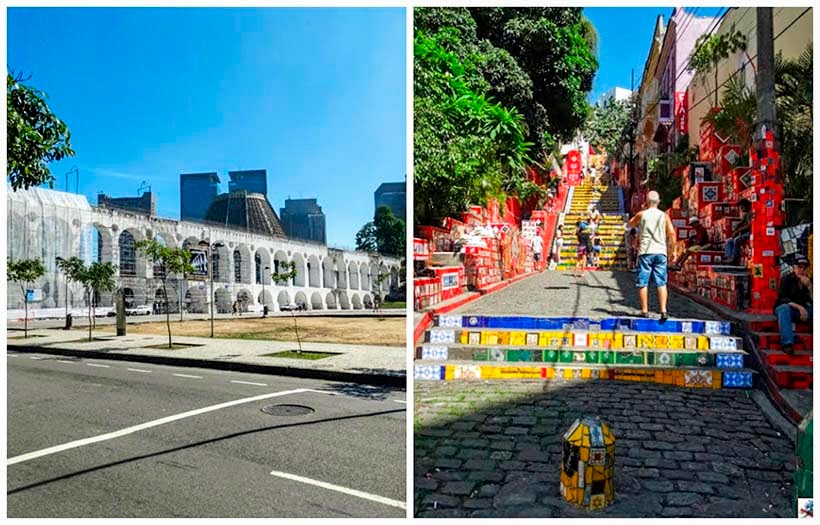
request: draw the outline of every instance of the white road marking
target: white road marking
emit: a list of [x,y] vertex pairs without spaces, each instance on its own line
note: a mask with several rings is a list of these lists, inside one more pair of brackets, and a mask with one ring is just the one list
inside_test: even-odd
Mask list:
[[238,405],[293,394],[303,393],[305,389],[293,389],[295,390],[282,391],[244,398],[205,407],[151,421],[105,434],[74,441],[13,457],[7,460],[7,465],[12,465],[45,456],[99,442],[106,441],[165,424],[213,411]]
[[399,508],[406,509],[406,502],[395,500],[380,496],[328,483],[296,475],[278,471],[272,471],[271,475],[278,477],[312,485],[364,499]]
[[95,367],[99,367],[110,368],[110,365],[106,365],[93,363],[86,363],[87,366]]
[[7,357],[11,357],[15,358],[19,357],[19,355],[13,354],[7,354]]
[[408,402],[405,400],[392,400],[395,402],[405,404]]
[[268,386],[267,384],[261,383],[233,380],[229,381],[232,383],[249,385],[260,386]]
[[178,374],[174,373],[173,376],[187,378],[191,378],[202,379],[202,376],[189,375],[185,374]]
[[44,359],[43,357],[29,356],[29,359],[36,360],[40,360]]
[[148,370],[141,369],[127,368],[128,371],[130,371],[144,373],[152,373],[152,371]]
[[57,362],[64,363],[74,364],[74,362],[73,361],[63,360],[57,360]]

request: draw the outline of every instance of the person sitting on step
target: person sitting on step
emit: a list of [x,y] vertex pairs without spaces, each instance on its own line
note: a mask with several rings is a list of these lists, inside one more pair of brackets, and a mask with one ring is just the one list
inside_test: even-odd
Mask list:
[[679,259],[669,268],[673,271],[681,271],[682,267],[685,262],[692,254],[710,247],[709,234],[707,229],[702,225],[697,216],[689,217],[688,223],[694,230],[690,234],[686,241],[686,249]]
[[777,317],[783,353],[794,354],[794,336],[792,324],[795,321],[810,322],[813,316],[812,301],[812,282],[808,276],[809,260],[799,254],[795,259],[792,268],[792,272],[781,279],[777,300],[775,304],[774,312]]
[[734,231],[729,239],[725,242],[725,257],[729,262],[729,264],[736,266],[740,264],[742,245],[750,239],[752,215],[751,212],[751,202],[747,199],[742,199],[739,203],[741,223]]

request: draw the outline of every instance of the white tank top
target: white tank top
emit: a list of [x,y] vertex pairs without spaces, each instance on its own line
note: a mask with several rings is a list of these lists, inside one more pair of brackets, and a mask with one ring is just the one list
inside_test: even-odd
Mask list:
[[648,208],[642,212],[641,217],[639,234],[640,238],[639,255],[658,254],[667,255],[666,214],[657,208]]

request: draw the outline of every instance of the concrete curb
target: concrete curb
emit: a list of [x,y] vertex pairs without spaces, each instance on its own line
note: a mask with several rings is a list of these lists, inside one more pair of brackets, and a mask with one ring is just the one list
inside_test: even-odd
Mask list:
[[7,351],[26,353],[39,353],[52,355],[121,361],[139,362],[162,365],[211,369],[240,372],[317,379],[339,382],[346,382],[378,386],[384,386],[406,388],[406,374],[398,375],[354,373],[350,372],[255,364],[249,363],[210,360],[138,354],[128,354],[90,350],[79,350],[31,345],[7,346]]

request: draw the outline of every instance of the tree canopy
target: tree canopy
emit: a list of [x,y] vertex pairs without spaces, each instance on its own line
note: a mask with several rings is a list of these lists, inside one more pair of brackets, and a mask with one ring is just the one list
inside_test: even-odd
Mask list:
[[375,252],[402,257],[405,253],[406,239],[406,229],[405,222],[400,218],[395,216],[389,208],[381,205],[376,211],[374,220],[365,224],[356,235],[356,250]]
[[629,141],[636,127],[635,96],[625,100],[617,101],[611,98],[604,103],[591,106],[590,113],[583,130],[583,134],[593,147],[605,149],[610,158],[624,158],[624,147]]
[[53,177],[47,163],[75,155],[70,145],[70,133],[66,124],[51,112],[46,102],[46,95],[36,89],[22,83],[20,78],[7,73],[7,174],[14,190],[53,182]]

